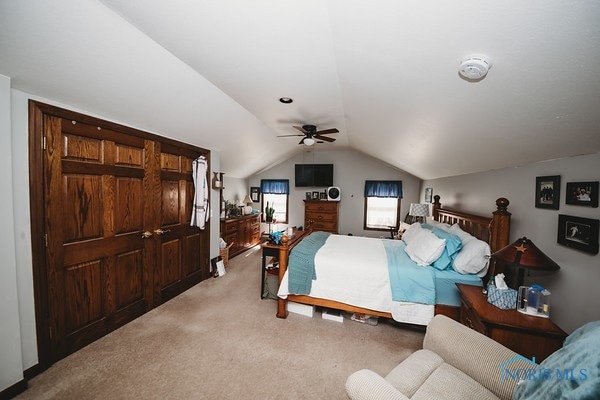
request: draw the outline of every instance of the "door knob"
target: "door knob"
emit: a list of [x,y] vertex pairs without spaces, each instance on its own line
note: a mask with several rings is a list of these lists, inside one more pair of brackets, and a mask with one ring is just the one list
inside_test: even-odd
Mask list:
[[169,230],[171,229],[163,230],[160,228],[158,229],[157,229],[153,232],[156,233],[158,235],[162,235],[167,233],[171,231]]
[[144,231],[146,232],[142,233],[142,238],[148,238],[152,236],[153,235],[152,232],[148,231]]

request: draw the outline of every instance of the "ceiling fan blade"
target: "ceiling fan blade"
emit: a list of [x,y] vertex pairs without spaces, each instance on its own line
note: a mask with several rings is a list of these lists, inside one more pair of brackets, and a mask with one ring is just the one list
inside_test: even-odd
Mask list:
[[315,134],[313,137],[317,139],[322,140],[329,142],[334,142],[336,139],[323,136],[320,136],[320,134]]
[[300,131],[301,132],[305,135],[309,132],[305,131],[302,127],[296,126],[294,126],[292,127]]
[[291,135],[279,135],[276,137],[291,137],[306,136],[304,135],[295,134]]
[[298,144],[304,144],[304,140],[307,138],[305,137],[303,138],[302,138]]
[[321,134],[319,135],[326,134],[339,133],[339,130],[335,128],[331,128],[333,129],[328,129],[320,131],[314,132],[317,134]]

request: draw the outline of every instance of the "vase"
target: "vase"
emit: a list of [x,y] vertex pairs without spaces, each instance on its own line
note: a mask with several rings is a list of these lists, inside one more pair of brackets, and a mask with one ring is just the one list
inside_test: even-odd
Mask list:
[[273,221],[273,217],[271,216],[265,216],[265,221],[269,223],[271,223]]

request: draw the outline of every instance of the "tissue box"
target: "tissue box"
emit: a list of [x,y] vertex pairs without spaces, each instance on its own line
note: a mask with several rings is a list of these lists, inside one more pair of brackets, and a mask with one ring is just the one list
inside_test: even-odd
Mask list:
[[517,299],[517,291],[513,289],[507,289],[501,290],[494,286],[488,286],[488,302],[493,305],[499,308],[504,309],[516,309]]

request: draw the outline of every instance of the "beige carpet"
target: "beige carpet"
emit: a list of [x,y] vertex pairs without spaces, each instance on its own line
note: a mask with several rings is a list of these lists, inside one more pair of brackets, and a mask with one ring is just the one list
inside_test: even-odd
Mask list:
[[374,327],[345,319],[343,323],[322,319],[318,313],[312,318],[291,313],[286,320],[276,319],[276,300],[260,299],[260,251],[257,247],[231,260],[226,276],[208,280],[61,361],[29,382],[29,389],[17,399],[328,399],[345,399],[344,383],[349,374],[361,368],[370,368],[383,375],[422,345],[423,331],[381,322]]

